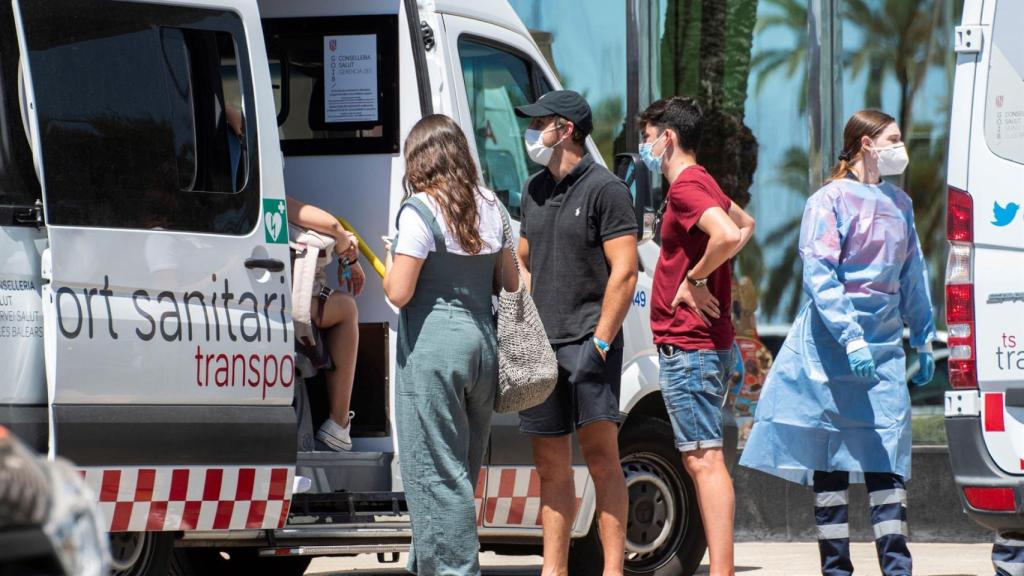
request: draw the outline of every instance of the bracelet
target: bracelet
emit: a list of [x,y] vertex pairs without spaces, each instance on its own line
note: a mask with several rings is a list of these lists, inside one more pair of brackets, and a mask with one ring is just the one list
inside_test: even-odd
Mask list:
[[610,344],[599,338],[595,336],[593,339],[594,343],[601,352],[607,353],[610,349]]

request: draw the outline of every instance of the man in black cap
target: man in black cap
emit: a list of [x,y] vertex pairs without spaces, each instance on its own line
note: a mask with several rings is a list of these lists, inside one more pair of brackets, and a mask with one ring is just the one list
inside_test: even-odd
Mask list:
[[567,576],[570,529],[575,518],[577,497],[584,487],[573,485],[571,434],[576,431],[584,458],[595,485],[598,523],[604,554],[604,576],[622,575],[628,495],[620,465],[617,436],[620,419],[619,392],[623,359],[622,324],[633,298],[637,277],[637,222],[627,186],[589,155],[585,141],[593,126],[591,110],[584,98],[576,92],[564,90],[547,93],[536,102],[516,109],[517,116],[531,118],[525,139],[529,158],[546,167],[528,179],[523,190],[519,256],[535,302],[560,366],[557,388],[543,404],[520,413],[520,432],[531,436],[535,463],[540,478],[541,514],[544,531],[544,576]]

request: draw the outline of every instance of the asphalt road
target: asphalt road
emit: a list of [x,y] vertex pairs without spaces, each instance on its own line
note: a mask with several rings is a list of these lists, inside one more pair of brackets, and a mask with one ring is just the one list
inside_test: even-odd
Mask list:
[[[816,543],[768,543],[741,543],[736,546],[737,575],[750,576],[816,576],[820,573]],[[914,576],[992,576],[993,571],[989,558],[991,544],[929,544],[911,544],[915,565]],[[379,565],[374,556],[362,556],[354,558],[319,558],[314,560],[306,574],[320,576],[406,575],[404,569],[405,556],[398,565]],[[540,574],[540,557],[514,557],[485,554],[482,558],[485,576],[536,576]],[[852,545],[855,566],[858,576],[880,576],[874,545],[870,543],[856,543]],[[697,574],[707,574],[706,562]]]

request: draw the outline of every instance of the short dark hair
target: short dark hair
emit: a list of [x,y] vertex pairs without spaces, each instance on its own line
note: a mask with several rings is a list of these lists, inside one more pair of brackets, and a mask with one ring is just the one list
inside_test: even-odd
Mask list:
[[696,152],[700,145],[703,133],[704,115],[696,99],[689,97],[672,96],[655,101],[643,112],[639,115],[637,120],[639,128],[642,132],[648,125],[663,129],[673,129],[677,134],[680,146],[690,152]]
[[[571,141],[578,145],[583,146],[588,135],[587,133],[582,130],[574,122],[574,130],[571,136]],[[560,129],[564,128],[569,123],[573,121],[560,116],[556,116],[556,126]]]

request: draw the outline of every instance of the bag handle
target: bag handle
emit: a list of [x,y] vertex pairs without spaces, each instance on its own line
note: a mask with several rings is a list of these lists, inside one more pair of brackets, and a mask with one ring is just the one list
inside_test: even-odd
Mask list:
[[520,276],[520,281],[522,284],[521,273],[521,269],[515,249],[511,232],[509,215],[503,204],[499,200],[498,204],[502,219],[504,240],[507,248],[511,253],[517,272]]

